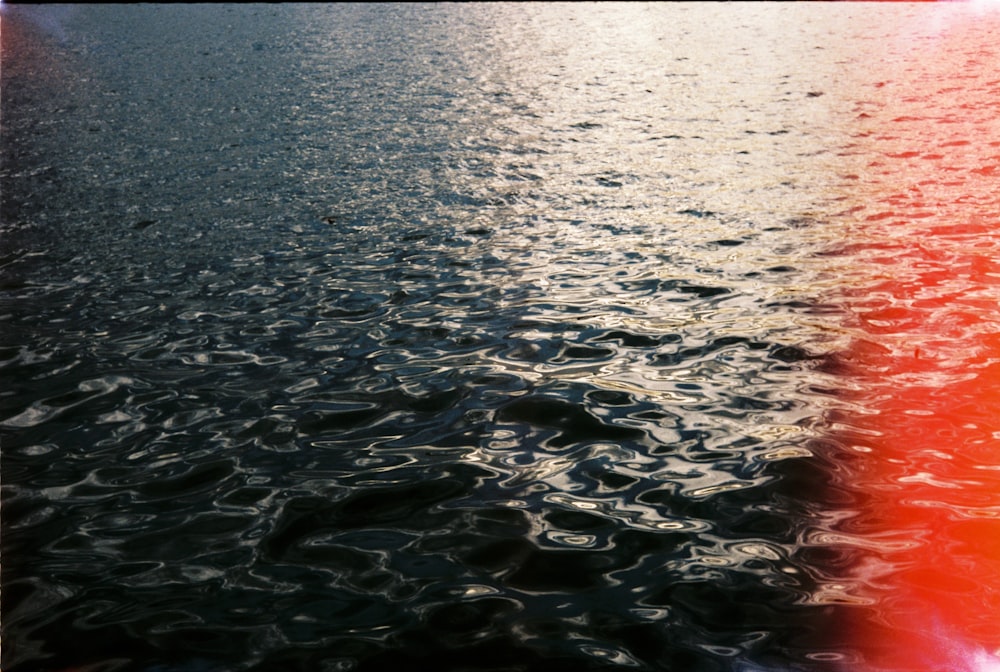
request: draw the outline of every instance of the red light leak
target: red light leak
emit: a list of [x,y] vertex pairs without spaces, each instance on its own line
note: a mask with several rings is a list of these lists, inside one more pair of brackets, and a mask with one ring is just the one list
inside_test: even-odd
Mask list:
[[943,672],[1000,670],[1000,126],[999,13],[943,12],[937,7],[935,17],[944,18],[935,34],[896,44],[893,56],[873,65],[867,90],[860,91],[849,152],[860,161],[859,172],[850,176],[855,225],[852,243],[841,250],[852,275],[843,296],[855,345],[843,356],[847,374],[856,384],[856,413],[841,439],[866,456],[854,485],[868,496],[864,510],[843,526],[876,546],[854,569],[853,580],[871,594],[873,605],[859,610],[852,637],[867,659],[864,670]]

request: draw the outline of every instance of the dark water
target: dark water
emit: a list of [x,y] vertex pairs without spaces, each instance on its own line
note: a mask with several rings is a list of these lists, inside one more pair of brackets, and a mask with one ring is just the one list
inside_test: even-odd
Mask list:
[[864,5],[668,4],[654,5],[136,5],[3,7],[3,154],[0,437],[3,449],[3,666],[6,671],[524,670],[817,671],[865,668],[845,623],[864,601],[840,584],[858,554],[831,541],[866,498],[848,485],[865,454],[837,436],[857,385],[833,356],[851,342],[836,291],[844,279],[841,248],[853,202],[845,192],[844,128],[857,116],[853,88],[894,18],[928,10]]

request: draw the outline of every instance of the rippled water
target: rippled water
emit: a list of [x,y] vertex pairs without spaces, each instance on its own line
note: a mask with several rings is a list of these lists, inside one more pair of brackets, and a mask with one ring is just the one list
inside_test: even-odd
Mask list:
[[[952,16],[975,17],[978,6],[924,8],[851,4],[541,4],[12,6],[3,8],[3,154],[0,437],[3,442],[3,658],[5,670],[611,670],[757,671],[865,669],[866,644],[852,632],[882,618],[881,578],[864,575],[872,554],[891,565],[893,549],[863,517],[882,481],[864,480],[872,449],[856,437],[885,431],[856,419],[872,408],[859,325],[881,259],[861,233],[882,219],[867,199],[892,198],[853,140],[860,114],[893,114],[894,96],[859,99],[888,40],[905,66],[898,25],[939,26]],[[960,278],[945,294],[978,288],[981,311],[991,322],[992,234],[978,232],[986,275]]]
[[854,411],[837,416],[834,435],[848,452],[863,456],[844,481],[863,504],[824,534],[832,551],[851,559],[837,587],[845,599],[863,605],[850,627],[872,670],[952,670],[986,672],[1000,669],[1000,294],[1000,119],[997,115],[1000,52],[995,43],[999,7],[983,5],[956,12],[948,8],[902,17],[880,46],[880,64],[857,82],[854,120],[845,130],[843,178],[850,208],[844,219],[850,238],[827,254],[844,272],[839,302],[849,312],[843,321],[852,343],[836,357],[852,384],[841,396],[852,401]]

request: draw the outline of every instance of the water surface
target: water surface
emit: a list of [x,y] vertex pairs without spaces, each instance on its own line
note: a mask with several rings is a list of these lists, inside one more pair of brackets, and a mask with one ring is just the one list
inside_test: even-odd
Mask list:
[[867,654],[849,627],[876,597],[846,587],[864,544],[844,540],[844,526],[868,501],[855,476],[867,458],[841,430],[865,384],[840,363],[852,344],[843,241],[857,232],[849,184],[858,162],[844,146],[872,54],[902,16],[912,21],[923,9],[857,5],[603,4],[14,6],[3,8],[2,372],[4,670],[35,670],[815,670],[862,669]]

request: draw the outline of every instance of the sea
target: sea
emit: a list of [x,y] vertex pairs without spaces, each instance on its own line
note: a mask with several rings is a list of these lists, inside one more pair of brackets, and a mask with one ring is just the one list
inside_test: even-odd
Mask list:
[[297,3],[0,5],[0,515],[2,667],[5,672],[992,672],[1000,669],[1000,35],[1000,5],[977,1],[933,3]]

